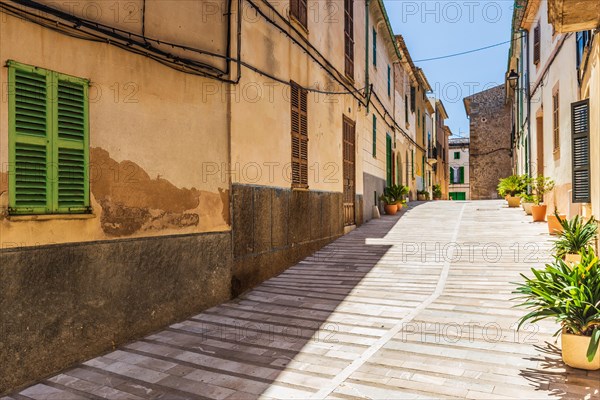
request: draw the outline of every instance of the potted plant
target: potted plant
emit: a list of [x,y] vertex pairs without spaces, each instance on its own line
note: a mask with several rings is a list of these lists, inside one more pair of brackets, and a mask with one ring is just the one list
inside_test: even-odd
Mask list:
[[429,192],[426,190],[419,190],[417,193],[417,198],[420,202],[421,201],[429,200]]
[[391,196],[387,195],[385,193],[381,195],[379,199],[384,202],[384,209],[386,214],[389,215],[394,215],[396,214],[398,210],[398,206],[396,205],[395,200]]
[[534,222],[541,222],[545,221],[546,216],[547,206],[543,202],[543,196],[554,188],[554,181],[547,177],[542,176],[538,176],[538,177],[531,179],[532,190],[533,190],[535,194],[534,199],[534,204],[532,207],[532,217]]
[[589,370],[600,370],[600,353],[597,348],[600,341],[600,268],[598,264],[598,258],[591,248],[583,251],[581,261],[571,266],[560,258],[556,258],[553,263],[546,265],[545,269],[537,270],[532,267],[533,277],[529,278],[521,274],[525,281],[519,284],[514,293],[521,295],[516,298],[523,302],[518,305],[526,308],[530,311],[520,319],[518,329],[527,321],[535,322],[549,318],[555,319],[561,326],[554,335],[562,334],[562,357],[564,362],[571,367]]
[[510,208],[519,207],[521,199],[517,196],[525,191],[527,183],[523,176],[515,175],[511,175],[511,176],[501,179],[500,180],[497,188],[499,193],[507,195],[506,199]]
[[521,199],[521,205],[527,215],[531,215],[532,213],[532,207],[534,204],[534,196],[530,194],[524,193],[523,193],[519,195]]
[[563,258],[569,263],[581,262],[581,252],[589,248],[597,233],[597,222],[593,217],[586,221],[581,216],[577,215],[570,220],[566,219],[560,219],[563,230],[559,233],[559,237],[554,244],[554,250],[557,257]]
[[389,197],[392,202],[397,206],[399,211],[405,203],[406,204],[405,198],[409,191],[409,187],[401,185],[392,185],[384,189],[384,194]]
[[442,195],[442,188],[440,184],[436,184],[434,185],[433,186],[433,198],[434,200],[438,200],[441,199]]
[[566,215],[560,213],[556,207],[554,214],[547,215],[547,219],[548,229],[550,235],[558,235],[563,232],[562,221],[566,220]]

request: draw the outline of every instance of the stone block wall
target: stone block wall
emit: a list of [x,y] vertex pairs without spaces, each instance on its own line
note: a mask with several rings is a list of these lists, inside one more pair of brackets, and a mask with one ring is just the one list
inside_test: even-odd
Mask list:
[[504,85],[500,85],[465,98],[465,103],[470,120],[470,161],[469,174],[471,199],[475,200],[484,199],[494,199],[499,198],[496,188],[500,179],[512,174],[511,149],[511,136],[512,122],[510,105],[506,102]]
[[342,235],[344,230],[342,194],[334,192],[303,191],[252,185],[235,184],[232,186],[233,248],[232,296],[235,296],[282,272],[299,261]]

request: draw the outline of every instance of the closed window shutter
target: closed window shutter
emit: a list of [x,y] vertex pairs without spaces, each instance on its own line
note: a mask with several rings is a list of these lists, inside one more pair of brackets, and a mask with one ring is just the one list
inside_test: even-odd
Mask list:
[[305,27],[307,27],[307,0],[298,0],[299,5],[298,8],[298,19],[301,24]]
[[464,183],[464,167],[461,166],[459,169],[459,183],[462,184]]
[[454,168],[451,167],[450,170],[450,181],[453,185],[455,183],[454,178]]
[[377,115],[373,114],[372,139],[372,156],[376,158],[377,140],[377,123],[376,116]]
[[49,143],[50,127],[52,123],[48,93],[51,89],[47,74],[35,71],[9,68],[9,81],[14,83],[14,87],[9,92],[9,113],[12,117],[9,124],[10,162],[14,175],[9,184],[9,192],[11,208],[10,212],[21,213],[45,213],[51,209],[51,188],[48,176],[48,166],[51,162],[51,148]]
[[308,142],[307,119],[307,90],[300,88],[296,83],[291,83],[291,124],[292,130],[291,134],[292,138],[292,187],[297,188],[308,188]]
[[589,126],[589,99],[581,101],[577,102],[571,104],[572,126],[572,203],[590,203],[590,149]]
[[533,54],[533,60],[534,64],[538,64],[540,60],[540,48],[541,34],[540,27],[539,25],[534,28]]
[[290,14],[301,24],[305,27],[307,27],[307,0],[290,0]]
[[9,81],[14,90],[9,90],[9,146],[10,162],[14,171],[9,180],[9,212],[16,214],[34,214],[84,212],[89,211],[89,180],[88,81],[9,61]]
[[391,68],[388,64],[387,75],[387,91],[388,97],[391,96]]
[[377,33],[374,27],[372,31],[372,35],[373,45],[372,43],[373,49],[373,65],[376,66],[377,64]]
[[58,211],[84,211],[89,201],[89,194],[87,186],[88,179],[86,150],[88,146],[87,139],[87,109],[86,105],[87,93],[87,85],[66,80],[59,79],[57,86],[57,136],[55,142],[55,147],[58,170],[58,184],[57,197]]
[[346,76],[352,79],[354,78],[354,51],[353,18],[353,0],[344,0],[345,14],[344,24],[345,42],[345,72]]

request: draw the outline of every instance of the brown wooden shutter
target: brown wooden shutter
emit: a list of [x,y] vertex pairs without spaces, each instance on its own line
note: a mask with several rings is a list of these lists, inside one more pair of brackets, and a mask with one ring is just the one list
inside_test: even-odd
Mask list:
[[300,17],[298,17],[299,13],[298,11],[299,9],[299,4],[300,0],[290,0],[290,6],[289,11],[290,15],[297,19]]
[[291,82],[291,139],[292,143],[291,150],[291,179],[293,188],[308,188],[308,138],[307,115],[307,91],[298,86],[295,82]]
[[305,27],[307,27],[307,8],[308,10],[307,4],[307,0],[298,0],[299,5],[298,10],[298,19],[301,24]]
[[353,80],[354,77],[354,47],[353,24],[353,0],[344,0],[345,14],[344,22],[345,44],[345,75]]
[[540,50],[541,32],[540,27],[539,25],[534,28],[533,49],[533,60],[534,64],[538,64],[540,60]]
[[571,104],[572,129],[572,203],[589,203],[591,199],[590,192],[590,149],[589,126],[589,99],[577,102]]
[[301,24],[306,28],[307,26],[307,0],[290,0],[290,15],[292,16]]

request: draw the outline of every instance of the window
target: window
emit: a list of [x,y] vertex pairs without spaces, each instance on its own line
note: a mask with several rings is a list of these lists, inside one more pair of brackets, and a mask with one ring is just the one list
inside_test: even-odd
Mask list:
[[539,64],[540,60],[540,49],[541,33],[540,26],[539,24],[534,28],[533,39],[533,62],[535,65]]
[[583,54],[586,48],[589,44],[591,40],[591,31],[587,30],[586,31],[576,32],[576,64],[578,70],[583,60]]
[[590,147],[589,124],[589,99],[577,102],[571,104],[572,132],[572,203],[589,203],[591,199],[590,192]]
[[408,117],[408,97],[409,96],[405,95],[405,105],[404,103],[405,109],[405,122],[407,125],[409,121]]
[[388,97],[391,97],[391,69],[390,65],[388,65],[387,70],[387,91]]
[[9,179],[9,212],[15,214],[45,214],[84,213],[90,211],[89,188],[89,172],[88,81],[46,70],[9,61],[9,161],[12,172]]
[[373,52],[372,58],[373,56],[373,66],[377,67],[377,33],[374,27],[372,30],[372,38],[373,42],[372,46]]
[[373,141],[372,148],[372,153],[373,157],[376,157],[377,139],[377,131],[376,127],[377,123],[376,116],[377,115],[373,114],[373,118],[372,135],[372,143]]
[[411,86],[410,91],[410,100],[411,112],[415,113],[414,112],[416,107],[416,99],[415,90],[416,90],[414,86]]
[[454,152],[454,159],[457,160],[455,159],[460,159],[460,153],[461,152],[458,151]]
[[292,188],[308,188],[308,148],[307,113],[307,90],[300,87],[292,81],[291,86],[291,140],[291,158]]
[[345,75],[353,80],[354,77],[354,47],[353,24],[353,0],[344,0],[345,14],[344,24],[345,44]]
[[553,94],[553,148],[555,152],[560,150],[560,136],[559,113],[559,91],[557,88]]
[[307,28],[307,0],[290,0],[290,12],[291,16],[295,18],[303,27]]
[[411,159],[411,171],[412,177],[414,180],[415,176],[414,159],[415,152],[416,151],[412,150]]
[[417,110],[417,126],[420,126],[421,117],[420,114],[420,110]]

